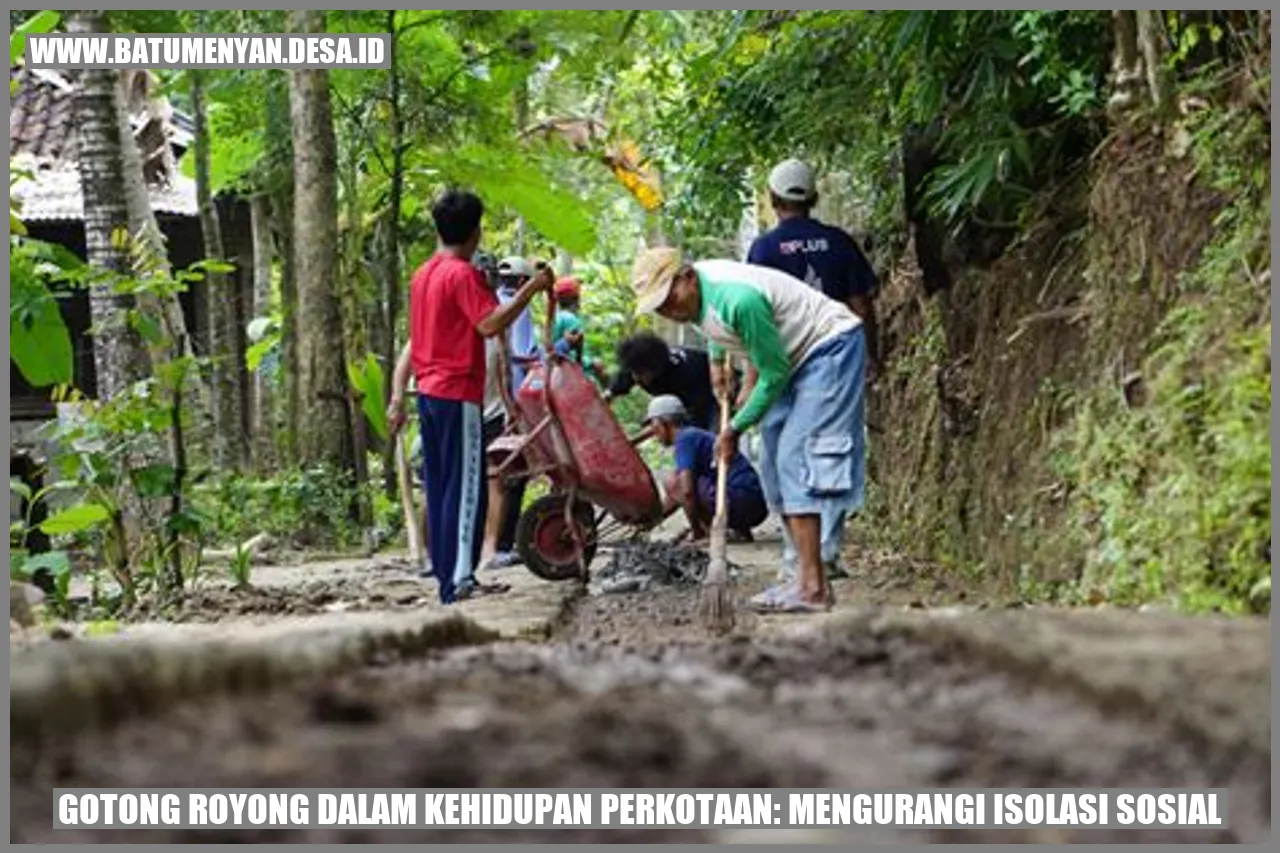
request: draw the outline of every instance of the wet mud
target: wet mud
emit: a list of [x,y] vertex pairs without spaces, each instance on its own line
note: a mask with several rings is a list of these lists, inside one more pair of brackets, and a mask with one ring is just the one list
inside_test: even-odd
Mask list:
[[123,616],[126,621],[169,621],[177,623],[215,623],[247,616],[306,615],[330,612],[392,611],[414,609],[434,600],[434,590],[430,585],[411,579],[378,583],[370,583],[341,579],[314,581],[300,587],[207,587],[189,592],[176,601],[149,604],[131,609]]
[[252,576],[248,585],[238,586],[219,578],[202,579],[195,587],[168,601],[150,600],[142,602],[122,614],[122,622],[162,621],[180,623],[216,623],[256,616],[299,616],[333,612],[398,611],[415,609],[434,601],[436,596],[434,583],[416,576],[409,568],[407,561],[383,561],[367,563],[358,574],[336,573],[328,577],[312,577],[297,583],[258,582]]
[[[688,586],[699,583],[711,562],[706,549],[688,545],[651,541],[639,541],[611,549],[607,563],[593,572],[595,591],[607,594],[645,592],[660,586]],[[741,576],[743,569],[730,561],[729,570],[731,577]]]
[[[1187,740],[1142,714],[1097,708],[1081,698],[890,632],[865,632],[834,638],[774,636],[760,631],[762,619],[740,612],[736,635],[712,641],[697,623],[697,588],[678,584],[635,595],[588,595],[549,643],[507,643],[449,651],[251,698],[206,700],[41,749],[12,742],[11,841],[185,842],[710,841],[712,830],[466,830],[400,829],[51,831],[52,787],[896,787],[900,786],[1083,787],[1230,787],[1233,828],[1221,831],[1043,829],[892,832],[887,837],[953,842],[1114,841],[1255,841],[1269,830],[1270,756],[1226,751]],[[885,831],[843,830],[842,840],[885,839]]]

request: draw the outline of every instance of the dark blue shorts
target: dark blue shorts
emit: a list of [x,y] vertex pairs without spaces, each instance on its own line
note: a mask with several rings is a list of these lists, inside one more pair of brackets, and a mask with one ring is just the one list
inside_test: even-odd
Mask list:
[[[726,500],[728,528],[737,531],[748,531],[764,522],[768,515],[768,508],[763,492],[759,490],[735,488],[729,485]],[[707,514],[714,516],[716,501],[716,476],[704,476],[698,478],[696,487],[699,504]]]

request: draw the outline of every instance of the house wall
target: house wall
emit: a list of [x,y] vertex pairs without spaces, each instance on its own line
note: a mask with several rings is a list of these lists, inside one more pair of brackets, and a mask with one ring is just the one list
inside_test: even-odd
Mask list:
[[[81,288],[70,292],[61,301],[62,314],[72,337],[75,358],[73,383],[82,393],[91,398],[97,393],[92,340],[88,333],[91,323],[88,293]],[[203,242],[198,220],[185,217],[158,216],[158,223],[168,242],[170,262],[175,269],[187,266],[203,257]],[[54,416],[55,411],[47,389],[35,389],[31,387],[11,360],[10,420],[46,419]],[[31,238],[61,245],[82,259],[86,257],[85,232],[81,222],[28,222],[26,227]],[[203,329],[207,328],[207,318],[203,309],[204,283],[197,283],[179,297],[188,328],[196,341],[201,340]]]

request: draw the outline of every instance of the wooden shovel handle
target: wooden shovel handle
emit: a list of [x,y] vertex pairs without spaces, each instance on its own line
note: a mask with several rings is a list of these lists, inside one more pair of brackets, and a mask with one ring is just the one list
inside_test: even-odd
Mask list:
[[[726,522],[726,499],[727,473],[733,457],[722,454],[717,467],[717,482],[715,516],[713,522],[713,526],[723,526]],[[727,352],[724,357],[724,371],[725,381],[721,382],[718,391],[718,399],[720,414],[720,434],[729,428],[731,420],[731,401],[728,379],[732,370],[732,356]],[[717,452],[721,452],[718,445]]]
[[408,462],[407,438],[402,430],[395,437],[395,454],[401,503],[404,515],[405,527],[412,558],[415,562],[421,562],[424,556],[422,533],[412,497],[412,478]]

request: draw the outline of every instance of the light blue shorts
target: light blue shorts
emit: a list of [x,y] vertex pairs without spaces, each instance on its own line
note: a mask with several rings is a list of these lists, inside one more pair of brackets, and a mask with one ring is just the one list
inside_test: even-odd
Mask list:
[[865,339],[861,326],[822,344],[800,365],[783,392],[761,421],[762,450],[761,481],[770,509],[785,516],[818,514],[834,520],[863,507],[865,488]]

